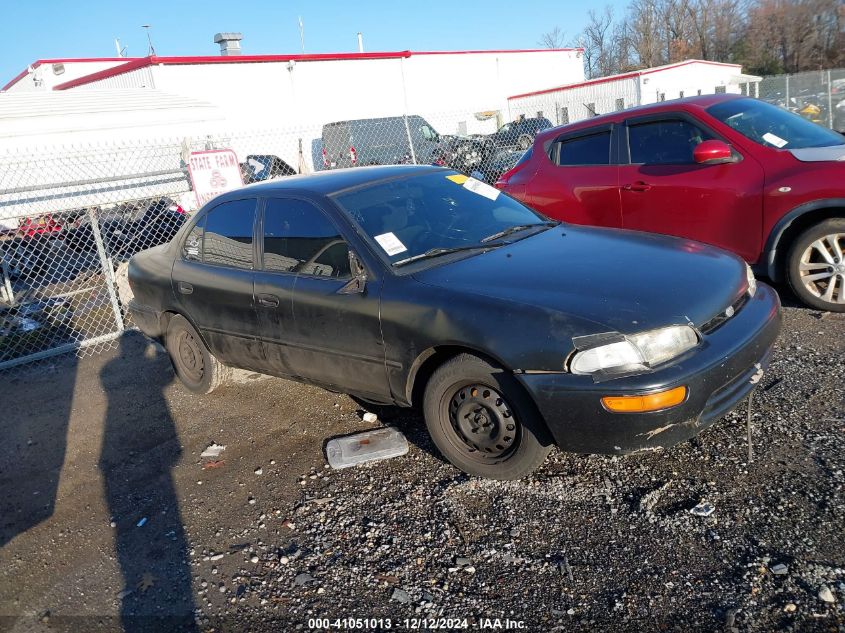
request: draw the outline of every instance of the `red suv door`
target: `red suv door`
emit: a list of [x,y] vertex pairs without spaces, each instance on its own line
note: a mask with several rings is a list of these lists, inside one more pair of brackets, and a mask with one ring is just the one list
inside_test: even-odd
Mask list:
[[548,159],[542,155],[536,162],[538,169],[527,188],[526,203],[547,216],[573,223],[614,227],[620,227],[622,222],[616,154],[613,150],[615,146],[614,124],[606,124],[562,134],[549,145]]
[[627,119],[621,129],[621,161],[619,176],[623,228],[691,238],[733,251],[752,263],[759,257],[762,234],[762,197],[764,174],[762,167],[750,156],[744,155],[734,147],[736,162],[710,165],[694,163],[692,150],[700,142],[711,139],[726,140],[685,112],[662,113]]

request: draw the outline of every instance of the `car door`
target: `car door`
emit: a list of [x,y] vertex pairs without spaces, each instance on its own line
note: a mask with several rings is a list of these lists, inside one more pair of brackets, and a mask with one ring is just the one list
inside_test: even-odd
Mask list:
[[254,197],[221,202],[204,213],[188,234],[182,247],[182,256],[176,259],[171,274],[173,291],[182,310],[199,331],[212,353],[223,363],[260,371],[265,362],[263,350],[259,337],[259,325],[254,298],[254,242],[253,238],[257,201]]
[[526,188],[526,200],[533,208],[550,217],[578,224],[614,227],[621,227],[622,221],[618,181],[617,153],[615,149],[615,127],[612,123],[565,133],[553,141],[549,147],[549,159],[540,158],[538,170]]
[[726,140],[686,113],[678,112],[633,118],[625,121],[622,147],[624,164],[620,166],[620,190],[624,228],[660,233],[695,239],[730,250],[750,261],[757,259],[762,228],[762,197],[764,173],[760,165],[751,157],[734,148],[735,162],[723,164],[697,164],[693,159],[693,149],[700,142],[711,139]]
[[[379,397],[390,397],[388,386],[379,316],[379,284],[372,277],[364,286],[362,292],[348,292],[352,279],[348,243],[326,209],[311,200],[293,197],[274,197],[266,199],[263,215],[263,270],[257,274],[256,290],[263,337],[267,358],[280,364],[287,374],[354,393]],[[271,303],[279,306],[262,303],[264,296],[272,297]]]

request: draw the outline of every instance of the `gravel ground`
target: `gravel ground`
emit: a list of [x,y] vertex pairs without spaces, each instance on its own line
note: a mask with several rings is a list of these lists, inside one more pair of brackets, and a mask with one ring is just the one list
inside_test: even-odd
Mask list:
[[[423,629],[419,618],[450,618],[472,630],[510,626],[524,631],[625,630],[845,631],[845,317],[787,306],[783,335],[753,403],[754,461],[748,464],[744,405],[692,441],[662,452],[628,457],[579,456],[556,451],[533,477],[517,482],[496,482],[464,476],[436,455],[417,412],[392,408],[374,409],[383,424],[399,427],[410,440],[408,456],[338,471],[326,466],[321,449],[326,438],[379,426],[363,422],[361,405],[347,397],[276,379],[249,378],[199,399],[175,384],[166,357],[136,334],[125,337],[119,351],[81,360],[65,359],[2,376],[3,385],[30,397],[4,400],[0,455],[0,630],[314,630],[312,618],[390,618],[393,630]],[[217,459],[199,457],[211,441],[227,446]],[[703,501],[714,509],[708,517],[689,512]]]

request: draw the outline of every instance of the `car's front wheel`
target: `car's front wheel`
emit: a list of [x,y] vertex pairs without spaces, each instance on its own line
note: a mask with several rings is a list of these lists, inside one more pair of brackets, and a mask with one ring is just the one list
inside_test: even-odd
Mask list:
[[426,387],[424,397],[424,411],[427,428],[437,448],[456,467],[470,474],[493,479],[510,480],[524,477],[541,465],[551,450],[551,443],[548,433],[533,404],[512,375],[473,355],[462,354],[447,361],[433,373]]
[[169,322],[165,339],[165,345],[176,373],[180,380],[190,391],[200,394],[208,394],[228,380],[231,374],[231,369],[222,364],[208,351],[199,335],[189,321],[180,315],[174,315]]
[[787,271],[790,284],[794,292],[804,303],[818,309],[837,312],[845,312],[845,218],[832,218],[812,226],[801,234],[791,246],[787,260]]
[[530,146],[532,141],[531,136],[523,135],[518,138],[518,145],[519,149],[523,150],[527,150]]

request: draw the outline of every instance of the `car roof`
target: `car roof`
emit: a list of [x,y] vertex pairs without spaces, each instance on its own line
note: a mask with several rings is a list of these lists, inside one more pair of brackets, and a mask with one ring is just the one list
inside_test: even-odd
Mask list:
[[323,171],[312,174],[286,176],[273,180],[255,183],[225,194],[216,199],[235,198],[247,191],[252,195],[259,196],[283,193],[309,192],[324,195],[330,195],[340,191],[381,181],[439,171],[453,174],[455,170],[431,165],[384,165],[347,168]]
[[632,117],[661,112],[683,110],[687,111],[694,110],[702,110],[714,104],[736,99],[749,97],[739,94],[722,94],[702,95],[664,101],[629,108],[615,112],[597,116],[542,131],[537,137],[537,141],[541,143],[548,141],[550,137],[555,137],[564,132],[575,131],[609,123],[615,123]]

